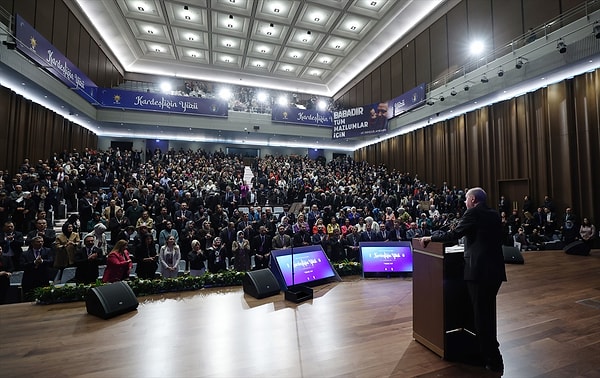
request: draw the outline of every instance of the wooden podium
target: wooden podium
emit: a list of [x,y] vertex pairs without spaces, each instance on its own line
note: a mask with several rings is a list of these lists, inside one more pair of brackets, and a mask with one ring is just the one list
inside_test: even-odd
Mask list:
[[452,244],[430,242],[425,248],[421,247],[419,240],[413,240],[413,338],[446,360],[469,362],[477,358],[477,347],[473,324],[471,305],[463,275],[464,260],[462,249],[450,248]]

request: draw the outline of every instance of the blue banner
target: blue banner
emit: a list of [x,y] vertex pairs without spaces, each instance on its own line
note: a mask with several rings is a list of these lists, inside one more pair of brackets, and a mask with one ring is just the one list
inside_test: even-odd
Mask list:
[[314,126],[329,127],[333,126],[332,112],[328,111],[320,111],[312,109],[301,109],[284,106],[273,106],[272,111],[272,121],[275,122],[290,123]]
[[228,106],[227,101],[185,96],[168,95],[159,93],[141,92],[104,88],[99,91],[98,101],[101,107],[123,109],[175,113],[221,117],[228,117]]
[[332,139],[349,138],[379,133],[387,131],[388,113],[388,102],[382,102],[333,112],[333,122]]
[[395,98],[388,101],[388,109],[391,109],[388,113],[388,119],[398,116],[416,107],[424,105],[426,100],[425,95],[425,84],[422,84]]
[[94,104],[97,91],[97,85],[82,72],[47,40],[22,18],[18,13],[16,19],[16,29],[17,49],[30,59],[34,61],[55,77],[72,89],[76,91],[87,101]]

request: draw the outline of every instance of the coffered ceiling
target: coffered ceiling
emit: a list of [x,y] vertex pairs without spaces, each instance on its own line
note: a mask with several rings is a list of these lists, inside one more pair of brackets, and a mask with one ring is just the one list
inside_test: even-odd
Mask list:
[[125,72],[202,80],[301,92],[320,95],[332,96],[442,4],[445,0],[189,0],[185,1],[163,0],[68,0],[86,17],[101,39],[120,63]]

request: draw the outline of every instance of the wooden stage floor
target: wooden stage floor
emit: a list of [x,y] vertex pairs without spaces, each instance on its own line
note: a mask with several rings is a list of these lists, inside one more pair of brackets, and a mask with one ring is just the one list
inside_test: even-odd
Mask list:
[[[370,377],[468,377],[495,376],[478,367],[444,361],[412,338],[412,280],[403,278],[371,279],[352,277],[343,281],[316,287],[314,300],[296,304],[284,300],[283,294],[258,300],[243,293],[241,287],[223,288],[140,298],[140,307],[135,311],[107,320],[88,315],[83,302],[43,306],[27,303],[0,306],[0,377]],[[569,256],[560,251],[525,252],[525,265],[507,265],[508,282],[502,286],[498,299],[498,318],[499,338],[505,362],[505,377],[600,377],[600,250],[594,250],[591,256]]]

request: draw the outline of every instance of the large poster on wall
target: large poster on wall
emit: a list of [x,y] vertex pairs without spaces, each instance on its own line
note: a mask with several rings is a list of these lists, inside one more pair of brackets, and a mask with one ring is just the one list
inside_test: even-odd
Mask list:
[[304,125],[317,126],[330,127],[333,125],[332,118],[332,111],[321,111],[314,109],[303,109],[287,106],[280,106],[276,105],[272,107],[272,122],[291,123]]
[[361,136],[385,132],[387,130],[388,114],[388,102],[381,102],[368,105],[345,109],[333,112],[333,120],[332,139],[348,138]]

